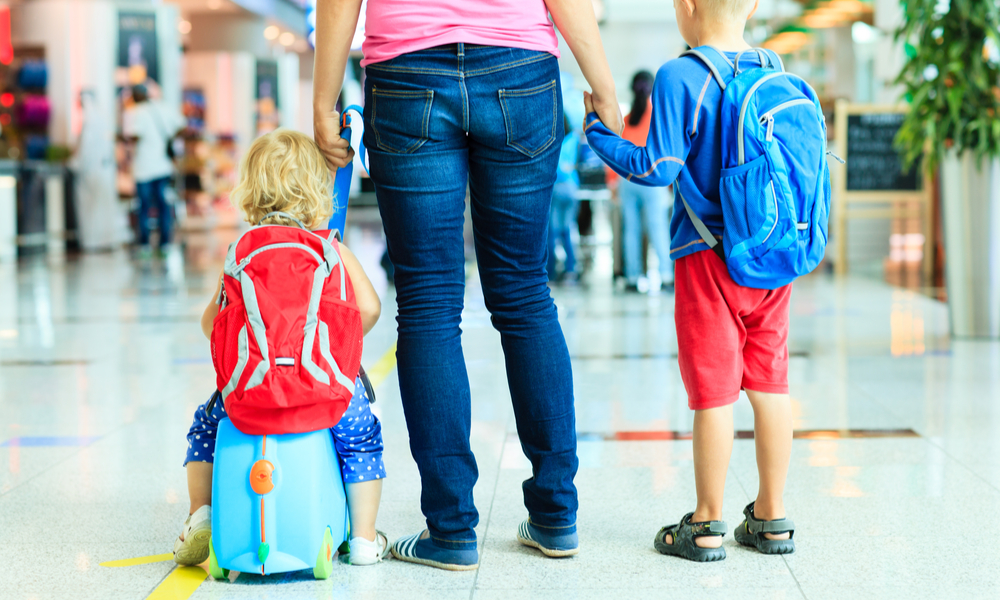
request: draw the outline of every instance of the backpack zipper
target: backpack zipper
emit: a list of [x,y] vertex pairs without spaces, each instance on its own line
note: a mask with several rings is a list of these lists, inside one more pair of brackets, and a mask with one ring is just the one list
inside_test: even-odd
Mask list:
[[748,91],[745,97],[739,114],[738,135],[738,147],[739,165],[745,164],[745,150],[744,146],[745,116],[750,102],[758,88],[768,81],[781,76],[802,78],[794,74],[783,72],[778,72],[764,76],[754,83]]
[[311,248],[304,244],[286,242],[266,245],[255,250],[238,263],[233,275],[231,276],[236,276],[248,266],[252,258],[261,253],[268,250],[287,248],[294,248],[304,250],[310,253],[316,260],[318,265],[324,260]]
[[813,101],[806,98],[788,101],[779,105],[766,113],[760,118],[760,122],[767,125],[767,129],[765,139],[767,141],[772,141],[775,121],[774,116],[777,113],[789,108],[796,106],[808,104],[814,106]]

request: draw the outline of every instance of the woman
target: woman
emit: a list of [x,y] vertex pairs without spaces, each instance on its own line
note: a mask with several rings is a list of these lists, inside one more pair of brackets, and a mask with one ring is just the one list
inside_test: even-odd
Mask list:
[[[644,229],[658,257],[658,268],[662,284],[672,289],[673,280],[672,263],[670,257],[670,240],[667,228],[667,211],[673,201],[667,188],[650,187],[623,180],[618,183],[617,192],[621,204],[624,235],[623,246],[626,288],[631,291],[639,291],[640,278],[643,274],[642,238]],[[645,146],[650,124],[651,112],[649,100],[653,88],[654,76],[647,70],[636,72],[632,81],[633,101],[630,112],[625,118],[625,128],[621,136],[639,146]],[[618,177],[608,168],[609,177],[614,181]]]
[[[621,117],[590,0],[368,0],[363,64],[366,68],[364,137],[394,272],[398,309],[398,373],[411,450],[422,479],[421,506],[427,522],[426,531],[396,540],[391,551],[399,559],[451,570],[476,569],[479,560],[474,528],[479,520],[472,493],[479,472],[470,448],[471,396],[459,334],[464,292],[463,214],[466,191],[470,190],[478,263],[486,304],[500,333],[521,446],[532,464],[534,476],[523,484],[528,520],[519,528],[518,539],[552,557],[577,553],[576,432],[570,359],[546,282],[546,230],[563,129],[556,38],[548,12],[564,36],[594,92],[596,111],[621,130]],[[362,0],[320,0],[317,9],[314,115],[316,139],[333,167],[345,166],[354,153],[340,136],[336,104]]]

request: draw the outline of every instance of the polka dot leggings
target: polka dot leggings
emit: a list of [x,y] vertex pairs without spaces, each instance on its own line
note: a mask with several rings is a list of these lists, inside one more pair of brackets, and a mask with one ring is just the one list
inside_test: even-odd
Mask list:
[[[346,412],[336,426],[331,428],[340,462],[343,480],[347,484],[385,478],[386,474],[382,458],[383,445],[380,423],[371,411],[367,394],[362,382],[359,377],[355,383],[355,393]],[[213,395],[215,401],[210,414],[206,409],[211,399],[197,408],[188,436],[188,447],[184,464],[191,462],[214,462],[215,443],[219,421],[227,417],[221,396],[217,390]]]

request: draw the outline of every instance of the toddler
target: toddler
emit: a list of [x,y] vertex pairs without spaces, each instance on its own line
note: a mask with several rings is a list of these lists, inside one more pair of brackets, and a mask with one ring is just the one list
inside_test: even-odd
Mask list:
[[[256,224],[270,212],[287,213],[314,231],[326,223],[332,213],[331,178],[325,160],[313,140],[298,132],[278,130],[258,138],[252,145],[241,163],[239,183],[232,192],[232,200],[243,212],[249,223]],[[332,431],[345,485],[350,519],[350,564],[369,565],[379,562],[387,554],[387,539],[375,526],[385,472],[382,460],[381,424],[369,409],[369,401],[363,382],[358,377],[349,407]],[[208,401],[197,408],[188,436],[188,450],[185,462],[190,500],[190,514],[174,547],[174,560],[181,565],[196,565],[208,559],[211,525],[212,471],[218,421],[227,416],[221,395],[217,390]],[[357,259],[345,245],[339,244],[340,255],[353,285],[365,335],[369,332],[380,316],[380,300]],[[205,309],[201,321],[203,333],[211,339],[214,318],[219,314],[219,307],[213,300]],[[289,225],[286,219],[274,216],[263,223]],[[364,471],[348,466],[347,462],[366,465]],[[219,298],[222,277],[212,298]]]
[[[694,416],[693,445],[697,506],[677,524],[662,528],[653,541],[658,552],[698,561],[724,560],[726,553],[721,546],[727,527],[721,519],[724,485],[733,443],[733,405],[744,388],[754,410],[759,489],[755,500],[744,509],[745,521],[734,531],[737,542],[771,555],[794,552],[793,523],[784,517],[783,493],[791,453],[792,419],[787,380],[787,345],[790,285],[773,290],[745,288],[733,282],[724,263],[702,238],[688,212],[698,215],[713,236],[721,237],[723,220],[719,189],[722,158],[719,108],[723,91],[706,64],[690,54],[668,62],[660,68],[653,85],[651,122],[645,148],[622,139],[602,124],[585,93],[588,115],[584,124],[590,145],[609,166],[628,181],[647,186],[675,185],[678,201],[671,223],[671,257],[675,262],[675,314],[681,375]],[[674,0],[678,28],[689,46],[724,55],[731,66],[741,51],[741,68],[761,67],[761,61],[777,63],[778,57],[766,51],[753,52],[744,40],[745,23],[757,9],[757,0]],[[720,76],[732,78],[732,69]]]

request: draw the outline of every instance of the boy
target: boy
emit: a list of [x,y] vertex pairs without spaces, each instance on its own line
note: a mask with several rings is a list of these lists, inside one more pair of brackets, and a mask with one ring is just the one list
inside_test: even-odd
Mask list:
[[[793,553],[793,523],[786,519],[782,496],[790,458],[792,435],[792,420],[787,381],[787,343],[790,285],[774,290],[751,289],[734,284],[724,263],[700,236],[686,210],[675,210],[671,225],[671,257],[675,262],[675,314],[679,351],[679,365],[691,408],[695,410],[693,442],[697,503],[695,511],[657,534],[653,543],[658,551],[700,562],[722,560],[726,555],[721,543],[727,527],[721,519],[724,484],[733,442],[732,406],[743,388],[754,409],[756,452],[760,483],[757,498],[744,509],[745,521],[734,531],[738,542],[769,554]],[[618,137],[604,126],[593,111],[589,95],[584,94],[588,114],[584,125],[591,147],[617,174],[640,185],[665,186],[675,182],[678,194],[716,237],[721,237],[723,221],[719,190],[721,159],[719,108],[722,92],[708,67],[696,57],[684,56],[662,65],[654,82],[652,120],[646,147],[639,147]],[[745,24],[757,9],[757,0],[674,0],[678,27],[689,47],[712,46],[733,61],[739,52],[751,49],[743,39]],[[748,51],[740,59],[741,68],[760,67],[760,54]]]
[[[232,201],[245,215],[249,224],[292,225],[280,216],[265,218],[269,213],[280,212],[294,217],[311,230],[321,229],[332,213],[330,172],[322,155],[312,139],[298,132],[280,129],[256,139],[241,162],[239,182],[231,193]],[[371,411],[363,382],[357,377],[354,395],[346,412],[332,431],[347,495],[350,523],[350,564],[371,565],[380,562],[388,553],[386,536],[374,529],[385,471],[382,459],[381,424]],[[219,421],[227,416],[221,395],[217,390],[208,402],[198,407],[188,434],[188,448],[185,462],[190,500],[190,514],[174,546],[174,560],[181,565],[197,565],[208,558],[211,524],[212,475],[216,437]],[[357,259],[345,245],[338,244],[339,253],[354,289],[364,334],[370,331],[380,316],[381,306],[379,298]],[[200,321],[203,332],[210,340],[219,305],[213,300],[206,308]],[[221,277],[212,298],[219,298],[222,281]]]

